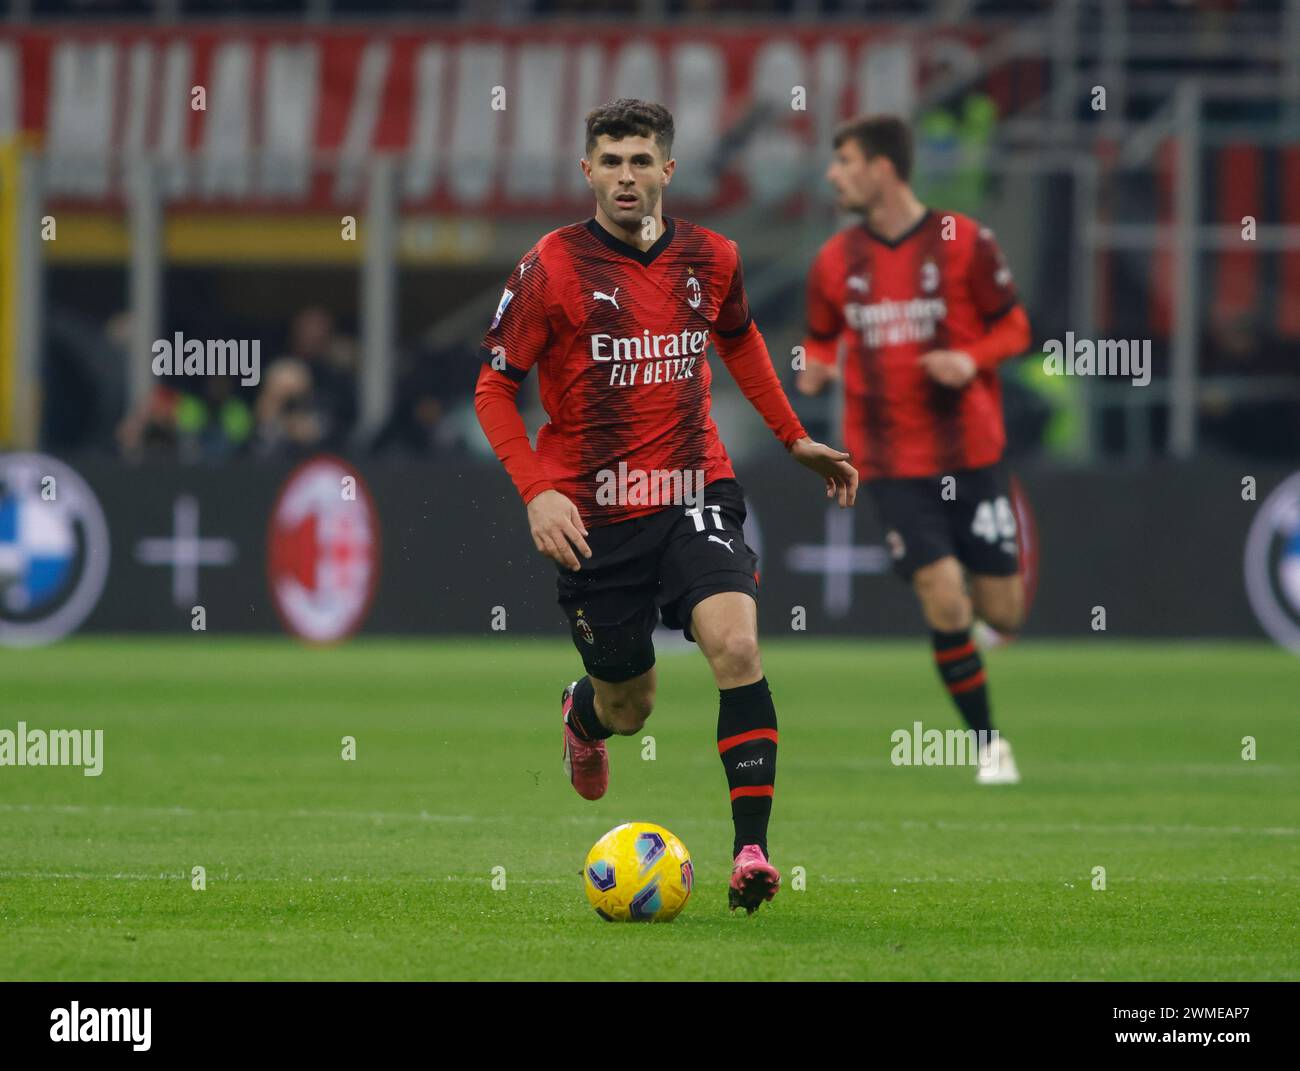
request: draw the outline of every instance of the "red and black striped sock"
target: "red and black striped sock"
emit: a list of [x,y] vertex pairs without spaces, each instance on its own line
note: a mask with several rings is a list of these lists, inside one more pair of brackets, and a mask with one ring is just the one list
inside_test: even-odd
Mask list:
[[970,629],[952,632],[931,631],[935,661],[940,677],[968,727],[973,730],[987,732],[992,730],[991,715],[985,673],[980,653],[971,638]]
[[729,785],[735,836],[733,847],[733,857],[747,844],[758,844],[767,856],[767,832],[773,797],[778,736],[776,714],[766,677],[754,683],[720,691],[720,704],[717,735],[719,751]]
[[565,720],[576,736],[585,741],[603,740],[613,735],[612,731],[604,726],[598,719],[594,704],[594,687],[589,676],[583,676],[577,683],[573,693],[573,701]]

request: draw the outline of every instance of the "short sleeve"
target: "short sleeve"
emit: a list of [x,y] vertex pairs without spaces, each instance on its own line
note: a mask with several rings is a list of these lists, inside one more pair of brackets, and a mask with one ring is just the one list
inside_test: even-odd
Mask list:
[[723,300],[713,327],[714,333],[723,338],[731,338],[740,336],[748,330],[752,319],[744,286],[742,264],[738,248],[733,241],[731,245],[735,253],[735,264],[727,292]]
[[546,269],[536,245],[520,262],[511,274],[499,300],[492,322],[482,340],[480,350],[481,361],[517,381],[522,381],[532,367],[543,354],[551,340],[550,318],[547,307],[547,276]]
[[998,319],[1018,303],[1018,297],[1012,276],[992,231],[985,227],[980,227],[977,233],[968,273],[969,283],[974,302],[986,322]]

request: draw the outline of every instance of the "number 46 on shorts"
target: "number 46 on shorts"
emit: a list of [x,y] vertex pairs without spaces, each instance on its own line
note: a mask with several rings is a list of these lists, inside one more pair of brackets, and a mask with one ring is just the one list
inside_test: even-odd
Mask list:
[[970,529],[974,535],[990,544],[1003,540],[1015,539],[1017,532],[1017,525],[1015,516],[1007,496],[1000,496],[995,499],[981,501],[976,508]]

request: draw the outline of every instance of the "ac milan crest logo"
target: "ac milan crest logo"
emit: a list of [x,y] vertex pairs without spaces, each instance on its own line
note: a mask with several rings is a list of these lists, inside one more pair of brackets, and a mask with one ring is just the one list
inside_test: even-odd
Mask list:
[[379,523],[370,495],[360,475],[343,462],[326,456],[307,461],[289,476],[273,509],[268,532],[268,579],[276,608],[287,630],[308,641],[326,643],[343,639],[361,626],[376,588],[379,570]]
[[688,276],[686,281],[687,299],[689,305],[694,309],[698,309],[702,301],[702,288],[699,279],[693,273]]

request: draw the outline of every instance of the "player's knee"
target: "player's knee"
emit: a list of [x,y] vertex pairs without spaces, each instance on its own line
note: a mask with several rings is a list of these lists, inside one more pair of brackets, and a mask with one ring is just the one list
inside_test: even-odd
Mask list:
[[986,623],[999,632],[1005,635],[1009,635],[1018,632],[1023,623],[1024,617],[1023,600],[1016,598],[990,608],[980,615]]
[[952,558],[941,560],[921,568],[913,575],[912,584],[927,623],[934,630],[948,632],[960,631],[970,627],[972,620],[972,603],[966,589],[960,565]]
[[621,735],[633,735],[641,729],[652,712],[654,701],[654,691],[644,690],[628,691],[617,694],[601,705],[607,723],[614,732]]
[[749,632],[734,632],[721,640],[715,649],[711,661],[715,674],[719,680],[727,680],[747,678],[751,679],[761,674],[761,666],[757,636]]
[[1017,633],[1023,624],[1024,616],[1023,608],[1020,604],[1002,608],[985,618],[988,624],[1002,634],[1009,635]]
[[959,589],[954,590],[932,592],[923,602],[924,613],[929,626],[938,631],[950,632],[959,631],[969,628],[972,622],[972,608],[969,598]]

